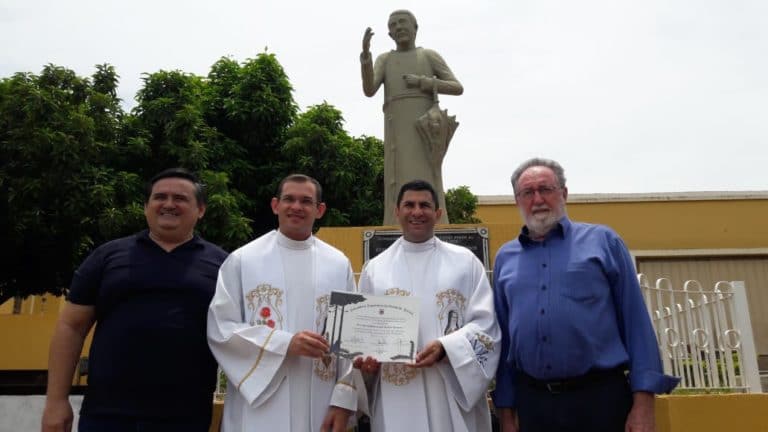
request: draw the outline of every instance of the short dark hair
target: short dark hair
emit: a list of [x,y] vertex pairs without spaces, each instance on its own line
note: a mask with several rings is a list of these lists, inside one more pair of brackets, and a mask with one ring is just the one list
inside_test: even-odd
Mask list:
[[439,203],[436,192],[434,188],[429,182],[422,180],[413,180],[404,184],[403,184],[399,191],[397,198],[397,207],[399,207],[405,192],[408,191],[429,191],[431,195],[435,205],[435,209],[439,209]]
[[198,205],[206,205],[206,193],[205,186],[194,173],[184,168],[176,167],[164,170],[152,177],[150,181],[147,183],[145,191],[145,203],[148,203],[152,193],[153,186],[160,180],[168,178],[179,178],[188,180],[193,183],[195,190],[195,197]]
[[278,186],[276,193],[276,198],[280,199],[282,192],[284,184],[288,182],[303,183],[310,182],[315,185],[316,191],[316,199],[318,204],[322,202],[322,187],[320,183],[315,179],[307,175],[301,174],[291,174],[282,179]]
[[557,162],[551,159],[536,157],[527,160],[518,166],[511,176],[511,181],[515,194],[517,194],[517,183],[523,172],[530,168],[539,166],[551,169],[555,175],[560,188],[565,188],[566,184],[566,179],[563,167]]

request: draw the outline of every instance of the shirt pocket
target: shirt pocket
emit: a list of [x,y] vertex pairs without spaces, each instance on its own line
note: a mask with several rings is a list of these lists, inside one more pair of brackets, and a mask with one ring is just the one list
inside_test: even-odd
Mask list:
[[604,295],[606,286],[602,271],[597,265],[589,263],[583,264],[571,265],[567,267],[564,277],[562,295],[567,298],[578,302],[587,303],[594,303]]

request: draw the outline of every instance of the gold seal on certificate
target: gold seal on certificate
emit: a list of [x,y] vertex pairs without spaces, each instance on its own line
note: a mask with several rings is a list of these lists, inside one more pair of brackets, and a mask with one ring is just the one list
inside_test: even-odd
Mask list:
[[333,291],[331,295],[326,327],[332,352],[347,358],[366,357],[370,356],[381,362],[411,363],[415,360],[419,323],[419,299],[411,296],[373,296],[354,293]]

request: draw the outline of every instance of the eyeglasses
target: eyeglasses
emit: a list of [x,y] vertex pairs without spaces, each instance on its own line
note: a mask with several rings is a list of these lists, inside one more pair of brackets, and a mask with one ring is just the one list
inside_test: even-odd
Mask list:
[[290,206],[297,202],[303,207],[314,207],[317,203],[312,199],[307,197],[299,198],[289,195],[285,195],[280,198],[280,202]]
[[525,200],[529,200],[533,198],[537,191],[542,198],[549,198],[560,188],[555,186],[542,186],[536,189],[530,188],[524,189],[515,195]]

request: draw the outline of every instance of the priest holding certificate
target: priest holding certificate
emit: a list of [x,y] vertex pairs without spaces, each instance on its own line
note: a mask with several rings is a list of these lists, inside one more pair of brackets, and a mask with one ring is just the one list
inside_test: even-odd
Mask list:
[[419,299],[419,325],[415,359],[413,363],[380,362],[367,353],[355,359],[355,367],[361,369],[369,384],[369,399],[371,403],[371,423],[373,432],[394,431],[491,431],[491,421],[486,396],[488,386],[495,374],[499,358],[501,334],[494,313],[492,292],[482,264],[469,249],[443,242],[434,236],[434,226],[442,213],[434,188],[427,182],[416,180],[403,185],[399,192],[395,214],[404,235],[364,267],[359,283],[360,293],[364,296],[411,296]]
[[365,412],[367,405],[365,386],[359,371],[352,369],[350,362],[330,354],[325,328],[331,290],[355,291],[350,262],[341,252],[312,235],[313,224],[325,211],[320,184],[313,178],[296,173],[283,179],[271,204],[279,224],[278,229],[264,235],[233,252],[220,268],[216,291],[208,313],[208,339],[211,350],[228,378],[228,384],[221,431],[341,432],[353,425],[358,406]]

